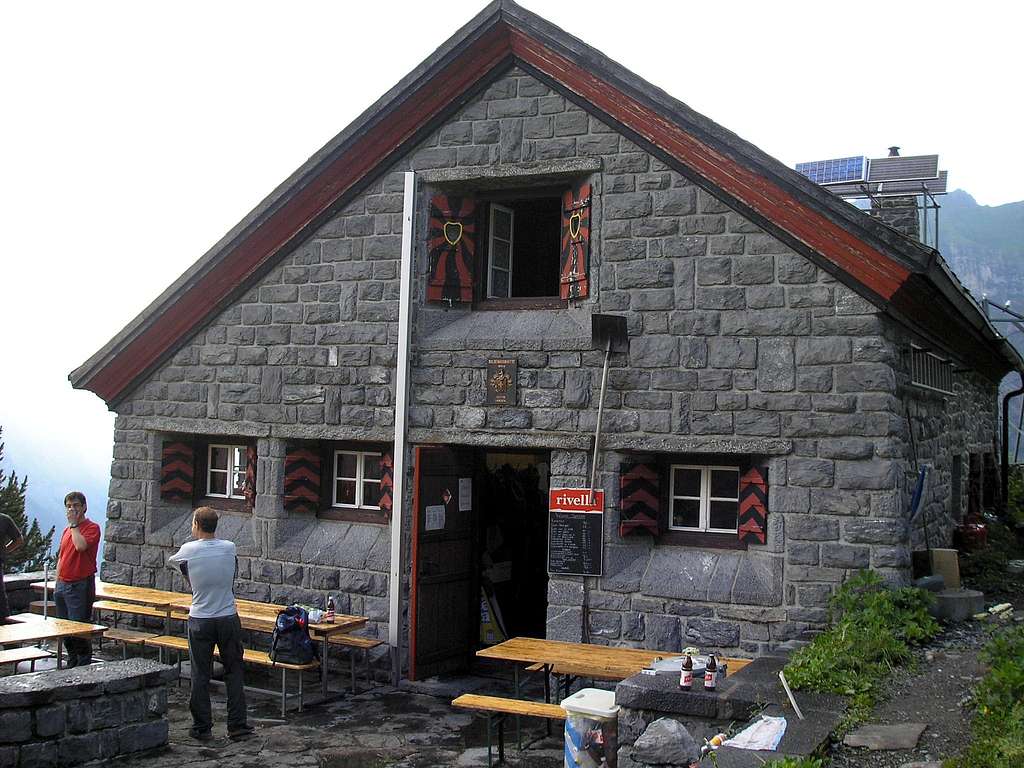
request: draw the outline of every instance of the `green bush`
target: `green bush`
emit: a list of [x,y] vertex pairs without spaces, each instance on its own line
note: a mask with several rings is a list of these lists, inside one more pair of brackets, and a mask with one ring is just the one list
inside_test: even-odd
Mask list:
[[1017,594],[1024,585],[1024,579],[1007,573],[1008,560],[1024,558],[1024,553],[1013,531],[998,521],[986,519],[987,533],[987,546],[980,551],[960,554],[960,572],[965,583],[969,586],[984,592],[989,596]]
[[822,760],[818,758],[804,757],[796,757],[788,756],[783,758],[772,760],[764,764],[761,768],[822,768],[823,764]]
[[982,660],[991,667],[974,693],[975,714],[971,724],[971,742],[964,754],[949,763],[958,768],[1020,768],[1024,763],[1024,627],[1019,626],[997,634],[982,651]]
[[847,726],[865,717],[873,706],[879,682],[899,665],[912,659],[911,646],[933,637],[939,630],[938,624],[927,612],[932,596],[925,591],[913,588],[888,588],[876,574],[864,570],[851,578],[838,590],[829,603],[830,628],[814,638],[811,644],[797,651],[785,668],[786,678],[794,688],[851,696]]

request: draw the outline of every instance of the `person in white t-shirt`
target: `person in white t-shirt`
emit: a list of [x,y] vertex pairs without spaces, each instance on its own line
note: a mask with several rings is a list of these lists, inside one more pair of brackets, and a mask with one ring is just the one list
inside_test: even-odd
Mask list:
[[215,534],[219,517],[217,512],[208,506],[194,510],[191,531],[194,540],[185,543],[175,554],[168,558],[168,565],[179,568],[193,594],[188,623],[188,636],[191,673],[190,709],[193,720],[190,735],[198,740],[208,740],[212,735],[212,718],[209,688],[215,645],[225,669],[228,720],[227,733],[231,739],[244,738],[254,731],[248,724],[244,688],[243,652],[240,623],[233,593],[233,584],[237,569],[236,547],[233,542],[217,539]]

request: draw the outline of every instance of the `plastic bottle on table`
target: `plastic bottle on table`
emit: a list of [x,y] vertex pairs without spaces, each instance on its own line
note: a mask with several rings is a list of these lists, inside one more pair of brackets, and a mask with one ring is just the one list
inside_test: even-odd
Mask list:
[[326,609],[326,613],[323,620],[327,623],[333,623],[335,619],[335,614],[336,610],[333,595],[329,595],[327,600]]

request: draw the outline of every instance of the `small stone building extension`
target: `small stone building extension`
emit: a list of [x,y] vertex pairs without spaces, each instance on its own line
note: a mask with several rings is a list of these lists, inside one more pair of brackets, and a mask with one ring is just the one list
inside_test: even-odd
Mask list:
[[[138,585],[181,588],[164,561],[189,535],[190,512],[213,488],[210,445],[243,446],[253,467],[243,499],[214,500],[225,509],[219,532],[239,545],[238,595],[258,600],[321,604],[329,592],[339,597],[338,610],[370,617],[369,633],[389,637],[389,597],[397,589],[401,608],[400,653],[409,653],[415,448],[434,445],[542,456],[548,487],[587,487],[604,354],[591,340],[592,314],[624,316],[629,344],[611,354],[596,486],[606,492],[601,577],[550,575],[545,604],[547,637],[669,649],[692,645],[755,655],[824,622],[826,600],[853,570],[871,568],[897,584],[909,579],[911,551],[924,545],[922,527],[907,514],[919,463],[931,466],[923,507],[931,544],[946,543],[977,492],[985,455],[994,451],[998,381],[1022,362],[995,332],[934,251],[846,204],[529,12],[502,0],[492,4],[268,198],[124,331],[71,376],[74,386],[94,390],[117,413],[102,579]],[[590,188],[587,286],[582,297],[544,301],[536,308],[483,300],[479,284],[493,263],[482,262],[470,300],[431,300],[431,203],[442,198],[500,201],[528,190],[576,190]],[[389,455],[395,443],[405,173],[416,172],[405,495],[393,507],[402,516],[400,581],[390,578],[393,521],[374,494],[380,486],[363,484],[363,509],[332,507],[328,471],[334,450]],[[672,530],[670,466],[766,468],[767,512],[752,535]],[[654,525],[623,526],[623,473],[637,465],[654,468],[658,508]],[[588,90],[582,73],[560,63],[585,54],[586,74],[667,121],[666,131]],[[299,503],[291,475],[303,451],[321,463],[323,503]],[[487,404],[488,360],[516,361],[516,402]],[[192,477],[178,497],[168,491],[168,449],[178,444]],[[425,116],[409,106],[427,90],[446,99]],[[227,290],[218,274],[244,257],[252,261]],[[922,379],[920,362],[938,360],[945,384]],[[367,136],[389,145],[363,169]],[[478,217],[477,248],[484,250],[486,223]]]

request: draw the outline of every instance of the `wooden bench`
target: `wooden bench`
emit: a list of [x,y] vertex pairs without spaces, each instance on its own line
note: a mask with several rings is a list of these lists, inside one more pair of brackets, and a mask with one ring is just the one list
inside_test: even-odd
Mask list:
[[496,724],[498,739],[498,763],[504,763],[504,721],[509,715],[535,717],[547,720],[566,720],[566,712],[560,705],[476,694],[463,694],[452,701],[452,706],[485,713],[487,717],[487,732],[488,766],[492,766],[492,726]]
[[[281,681],[281,706],[282,718],[286,713],[288,698],[298,697],[298,710],[302,712],[303,704],[303,683],[302,672],[316,669],[320,666],[316,661],[299,665],[273,661],[266,652],[249,649],[243,649],[243,662],[274,669],[280,669],[282,674]],[[176,651],[178,657],[179,679],[181,670],[181,654],[189,652],[188,639],[175,636],[165,635],[153,637],[145,642],[147,646],[159,648],[160,654],[160,661],[163,662],[163,653],[164,649]],[[287,671],[298,672],[298,690],[296,694],[287,694]],[[267,691],[258,688],[248,688],[254,692],[265,693]],[[215,648],[214,657],[219,658],[219,649]]]
[[7,622],[18,623],[31,622],[44,620],[42,616],[43,615],[29,612],[24,612],[22,613],[14,614],[7,617]]
[[[328,640],[330,644],[338,645],[349,648],[351,673],[352,693],[357,693],[356,665],[356,652],[362,650],[368,682],[368,687],[372,687],[372,680],[369,661],[369,651],[385,643],[382,639],[350,634],[334,634],[329,636]],[[310,637],[317,642],[321,642],[323,638],[314,633]]]
[[122,658],[127,660],[127,651],[129,645],[139,645],[140,649],[144,647],[147,641],[157,637],[157,634],[125,629],[119,629],[115,627],[110,629],[104,634],[104,638],[110,640],[121,643],[122,647]]
[[29,646],[4,650],[0,648],[0,664],[13,663],[17,674],[17,664],[27,660],[30,664],[30,671],[34,672],[34,664],[38,660],[50,658],[54,655],[50,652],[34,647]]

